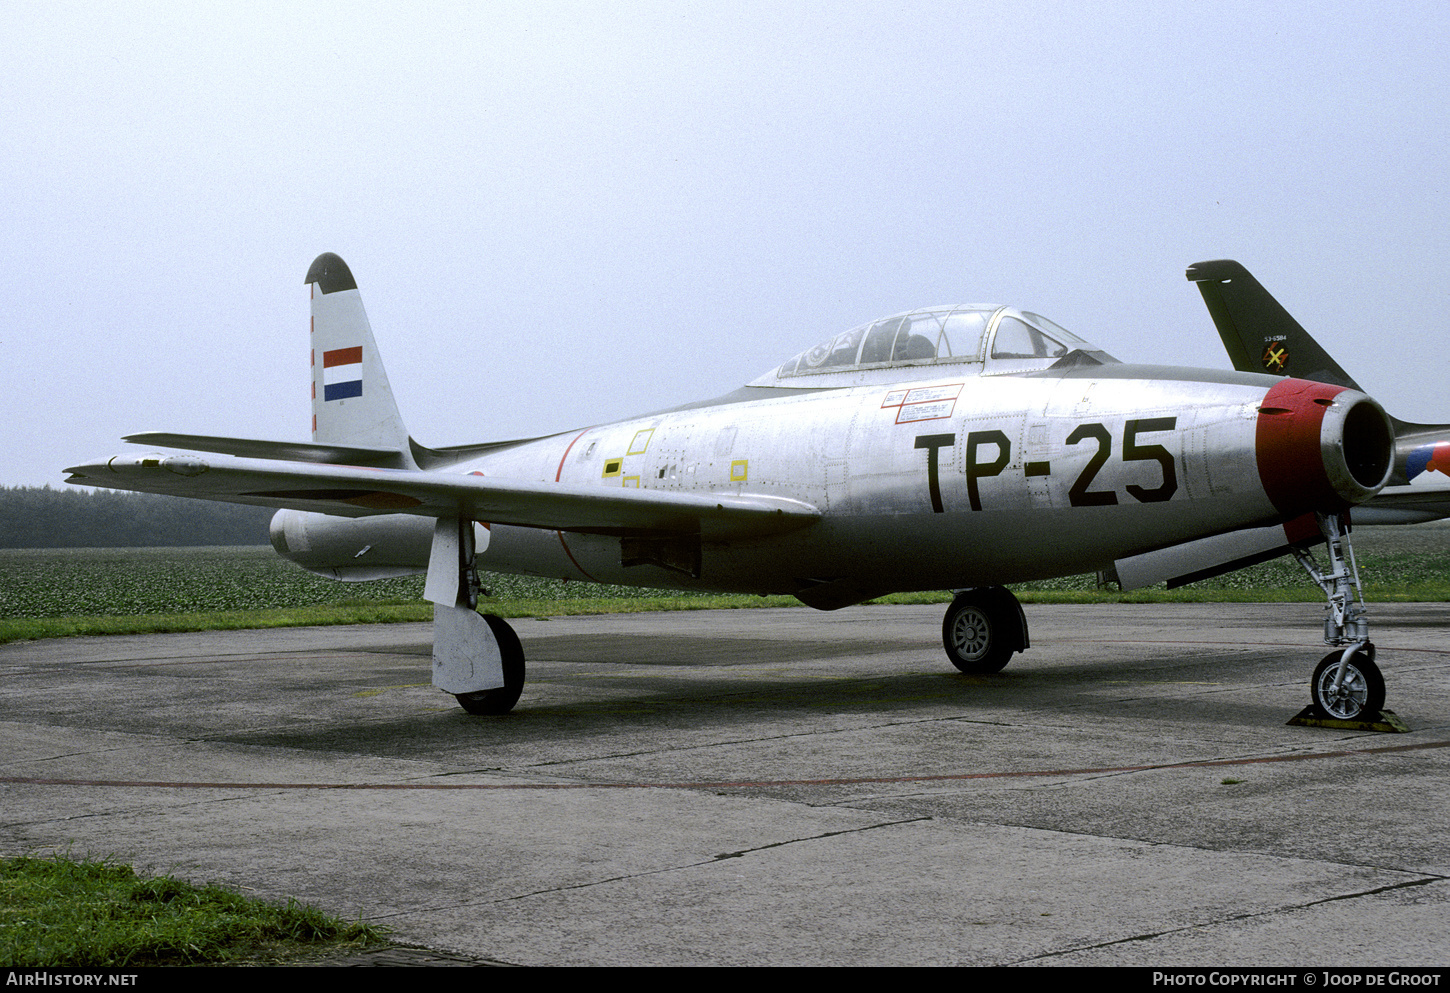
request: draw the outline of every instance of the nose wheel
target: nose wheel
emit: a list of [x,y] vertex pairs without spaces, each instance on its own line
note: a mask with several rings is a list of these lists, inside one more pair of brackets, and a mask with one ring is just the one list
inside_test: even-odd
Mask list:
[[1317,522],[1327,545],[1328,565],[1323,571],[1307,549],[1294,547],[1295,556],[1327,597],[1324,641],[1336,649],[1324,657],[1315,669],[1310,681],[1311,701],[1317,716],[1333,721],[1377,722],[1381,719],[1386,693],[1384,680],[1375,662],[1375,647],[1369,640],[1367,613],[1345,521],[1339,514],[1317,514]]
[[1314,706],[1325,716],[1332,719],[1351,721],[1377,719],[1385,701],[1385,685],[1382,675],[1373,660],[1374,646],[1367,642],[1364,647],[1346,651],[1334,651],[1325,656],[1316,668],[1311,681],[1311,696]]

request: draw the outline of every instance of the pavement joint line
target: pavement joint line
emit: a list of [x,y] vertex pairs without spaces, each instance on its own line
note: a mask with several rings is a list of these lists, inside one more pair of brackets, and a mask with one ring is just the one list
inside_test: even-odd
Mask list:
[[699,789],[758,788],[793,786],[831,786],[882,783],[940,782],[1104,774],[1284,763],[1336,758],[1373,756],[1450,747],[1450,739],[1390,746],[1240,758],[1044,770],[847,777],[817,779],[644,782],[526,783],[317,783],[114,780],[0,776],[0,785],[66,786],[116,788],[307,790],[368,791],[550,790]]
[[865,832],[883,828],[935,820],[932,816],[921,816],[838,830],[825,832],[807,837],[780,841],[716,855],[710,862],[716,862],[743,857],[747,855],[808,841],[815,841],[840,836]]
[[788,839],[729,853],[723,853],[704,860],[631,873],[595,880],[536,890],[485,901],[395,911],[390,913],[370,916],[366,920],[380,920],[462,909],[473,906],[508,903],[513,901],[584,889],[657,875],[705,867],[771,849],[896,826],[935,820],[930,815],[876,823],[846,829],[830,831],[804,837]]
[[[1287,914],[1339,901],[1359,899],[1397,890],[1429,885],[1450,879],[1446,876],[1432,874],[1427,876],[1363,890],[1250,913],[1231,915],[1215,921],[1203,922],[1086,945],[1055,951],[1017,960],[1009,964],[1017,965],[1054,959],[1080,952],[1092,951],[1135,942],[1142,942],[1231,923]],[[1398,872],[1403,870],[1386,869],[1381,871]]]

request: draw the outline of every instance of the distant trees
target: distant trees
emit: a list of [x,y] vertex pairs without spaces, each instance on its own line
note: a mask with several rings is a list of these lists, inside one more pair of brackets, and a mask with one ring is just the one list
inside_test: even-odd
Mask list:
[[0,487],[0,548],[122,547],[267,544],[271,509],[149,494],[70,487],[59,489],[45,487]]

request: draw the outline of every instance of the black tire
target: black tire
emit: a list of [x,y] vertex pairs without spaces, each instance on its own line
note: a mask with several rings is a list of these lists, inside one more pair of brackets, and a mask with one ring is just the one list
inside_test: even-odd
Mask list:
[[949,659],[960,672],[971,674],[985,674],[996,673],[1005,667],[1014,652],[1021,650],[1021,634],[1020,607],[1011,592],[1000,587],[969,590],[957,595],[947,611],[943,623],[943,644]]
[[458,702],[468,713],[476,715],[502,715],[511,711],[520,697],[525,681],[525,660],[521,644],[515,632],[507,622],[497,616],[485,614],[484,619],[488,624],[500,648],[505,685],[495,689],[454,695]]
[[1311,679],[1311,701],[1322,716],[1339,720],[1375,720],[1385,703],[1385,686],[1383,678],[1373,659],[1373,647],[1368,650],[1359,649],[1350,658],[1343,682],[1337,695],[1332,688],[1342,651],[1334,651],[1325,656],[1316,668]]

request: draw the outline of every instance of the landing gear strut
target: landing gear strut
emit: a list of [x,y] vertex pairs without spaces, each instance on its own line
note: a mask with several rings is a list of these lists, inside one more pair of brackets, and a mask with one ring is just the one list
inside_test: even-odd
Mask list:
[[424,596],[434,604],[433,685],[455,696],[459,704],[471,714],[499,715],[508,713],[519,700],[525,677],[524,653],[514,630],[498,616],[478,614],[479,577],[476,568],[476,553],[486,546],[488,533],[466,517],[439,519],[435,529]]
[[1305,549],[1293,548],[1294,555],[1327,597],[1324,641],[1337,649],[1326,655],[1316,668],[1310,682],[1311,702],[1320,715],[1331,719],[1352,721],[1377,719],[1385,701],[1385,682],[1374,661],[1375,649],[1369,639],[1367,615],[1351,544],[1341,514],[1315,514],[1327,546],[1328,566],[1321,572],[1313,555]]
[[1025,650],[1029,645],[1026,622],[1020,604],[1012,593],[1003,586],[970,589],[958,593],[946,613],[943,624],[943,642],[948,658],[957,669],[967,674],[985,674],[998,672],[1007,664],[1013,653]]

